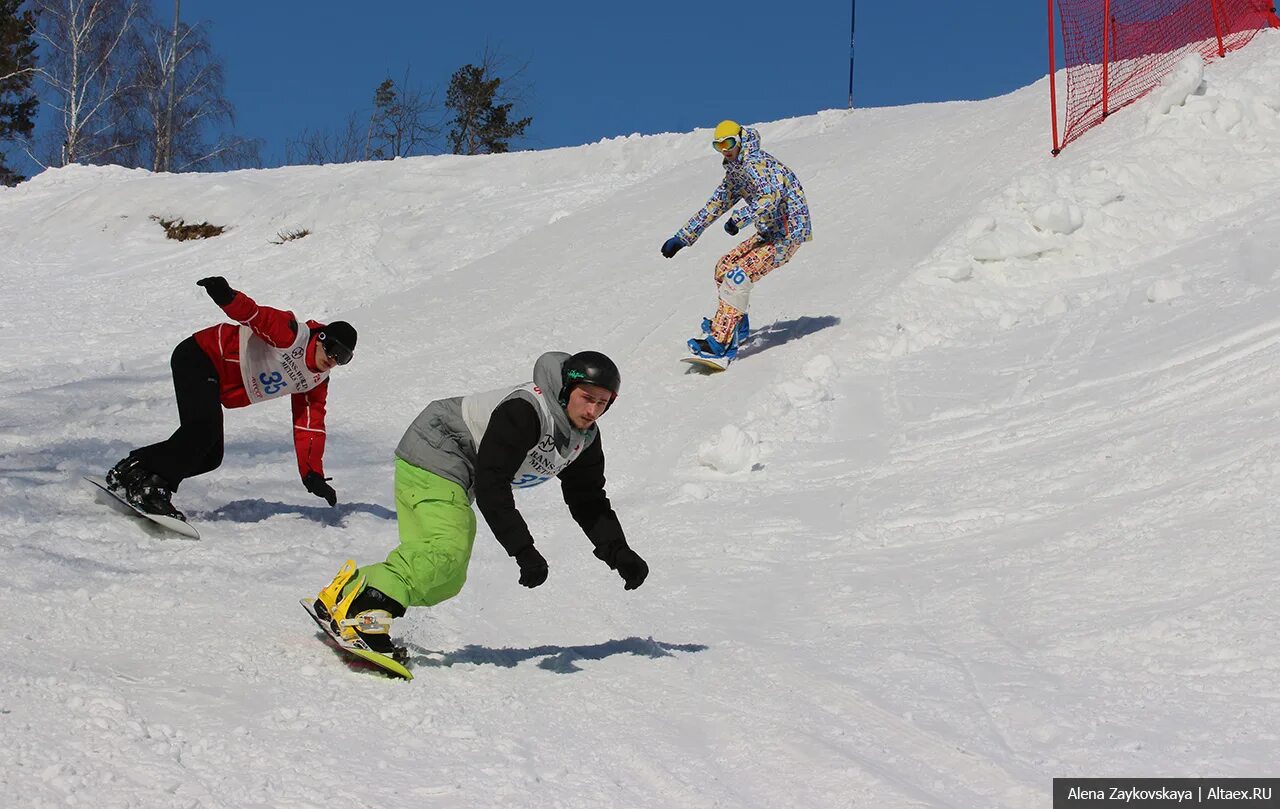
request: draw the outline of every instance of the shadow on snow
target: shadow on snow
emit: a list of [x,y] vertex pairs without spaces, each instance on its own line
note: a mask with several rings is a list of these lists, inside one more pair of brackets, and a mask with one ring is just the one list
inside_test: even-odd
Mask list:
[[750,332],[747,342],[741,347],[737,355],[739,359],[757,354],[775,347],[837,325],[841,322],[839,317],[829,315],[814,317],[803,316],[790,320],[776,322]]
[[253,499],[233,501],[211,511],[192,512],[188,517],[204,521],[225,521],[245,523],[260,522],[278,515],[292,514],[321,524],[339,526],[344,525],[347,516],[358,513],[367,513],[382,519],[395,520],[395,511],[377,504],[365,503],[349,503],[341,502],[332,507],[326,505],[314,506]]
[[411,644],[406,646],[413,655],[411,665],[418,667],[447,667],[460,664],[489,665],[512,668],[527,660],[542,657],[537,667],[557,673],[574,673],[582,670],[575,662],[583,660],[598,660],[621,654],[653,658],[672,657],[674,652],[699,652],[710,648],[703,644],[674,644],[655,641],[651,638],[630,637],[586,646],[567,646],[547,645],[522,649],[508,647],[496,649],[478,645],[469,645],[452,652],[433,651]]

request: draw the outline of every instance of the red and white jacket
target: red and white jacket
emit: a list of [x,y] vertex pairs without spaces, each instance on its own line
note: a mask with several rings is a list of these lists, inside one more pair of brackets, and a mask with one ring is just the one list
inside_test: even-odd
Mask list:
[[[237,291],[233,300],[221,309],[239,324],[221,323],[196,332],[193,336],[199,346],[212,360],[217,370],[221,388],[221,404],[227,408],[245,407],[255,402],[245,387],[241,364],[241,327],[248,327],[253,335],[274,348],[289,348],[298,338],[298,321],[292,312],[261,306],[243,292]],[[328,387],[327,372],[322,376],[312,365],[316,335],[326,325],[309,319],[305,324],[312,334],[305,347],[305,370],[321,381],[308,390],[290,395],[294,428],[294,441],[300,476],[304,477],[312,470],[323,475],[323,456],[325,444],[325,418]]]

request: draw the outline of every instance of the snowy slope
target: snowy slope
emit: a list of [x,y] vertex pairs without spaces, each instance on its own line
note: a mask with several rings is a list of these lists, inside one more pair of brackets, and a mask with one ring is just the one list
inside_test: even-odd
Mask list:
[[[578,148],[478,158],[433,157],[376,164],[176,176],[84,166],[47,172],[0,197],[0,564],[7,573],[0,617],[0,807],[1044,807],[1054,775],[1260,776],[1280,757],[1274,492],[1280,491],[1276,179],[1280,171],[1280,37],[1267,31],[1247,49],[1203,70],[1186,65],[1163,93],[1126,109],[1053,160],[1046,153],[1044,82],[989,101],[830,113],[761,125],[764,146],[797,170],[814,210],[815,240],[755,291],[753,347],[723,376],[688,375],[675,359],[713,303],[712,266],[733,241],[717,228],[669,262],[656,249],[706,199],[720,175],[706,132],[618,138]],[[612,500],[653,574],[633,593],[594,557],[551,486],[517,497],[552,571],[545,586],[527,591],[483,524],[464,593],[396,623],[415,656],[416,680],[403,684],[348,670],[320,641],[297,601],[325,584],[345,558],[376,562],[395,544],[391,450],[426,401],[524,379],[542,350],[604,349],[623,366],[624,394],[602,422]],[[219,273],[261,301],[319,319],[345,317],[362,330],[356,362],[333,375],[326,464],[342,502],[329,510],[297,482],[286,403],[228,412],[224,467],[185,484],[175,500],[203,531],[200,543],[169,539],[107,509],[79,479],[175,426],[167,358],[174,343],[220,316],[193,281]],[[169,242],[151,216],[228,225],[226,234],[205,242]],[[307,238],[274,245],[279,232],[306,227]]]

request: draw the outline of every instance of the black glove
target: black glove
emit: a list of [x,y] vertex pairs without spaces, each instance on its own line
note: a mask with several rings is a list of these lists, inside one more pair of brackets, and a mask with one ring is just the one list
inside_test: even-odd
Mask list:
[[225,278],[221,276],[214,276],[201,279],[195,283],[199,286],[203,287],[215,303],[220,306],[225,306],[234,300],[236,292],[229,285]]
[[337,499],[336,492],[326,481],[333,479],[324,477],[320,473],[313,471],[309,471],[302,479],[305,487],[311,493],[326,500],[331,507],[336,505]]
[[632,590],[638,588],[645,580],[649,571],[647,563],[632,549],[624,541],[612,544],[597,547],[594,552],[595,556],[608,564],[610,568],[616,570],[626,583],[624,590]]
[[641,586],[647,577],[649,570],[647,563],[631,547],[622,547],[615,556],[614,565],[617,571],[625,582],[624,590],[632,590]]
[[735,222],[731,214],[724,224],[724,230],[731,236],[736,236],[739,232],[739,227]]
[[529,588],[537,587],[546,581],[548,574],[548,566],[546,560],[533,545],[529,545],[514,556],[520,570],[519,584]]
[[673,236],[662,245],[661,252],[665,258],[671,258],[681,249],[688,245],[678,236]]

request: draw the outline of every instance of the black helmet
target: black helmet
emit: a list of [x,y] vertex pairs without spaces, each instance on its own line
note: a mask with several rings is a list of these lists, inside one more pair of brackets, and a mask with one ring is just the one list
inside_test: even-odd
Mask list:
[[346,321],[335,321],[320,329],[317,338],[324,348],[325,352],[339,364],[344,365],[351,361],[357,340],[357,333],[354,327]]
[[573,387],[579,384],[593,384],[609,390],[615,399],[620,390],[621,379],[619,370],[613,361],[602,353],[594,351],[585,351],[574,354],[565,361],[561,369],[562,385],[559,399],[562,406],[567,406],[569,395]]

